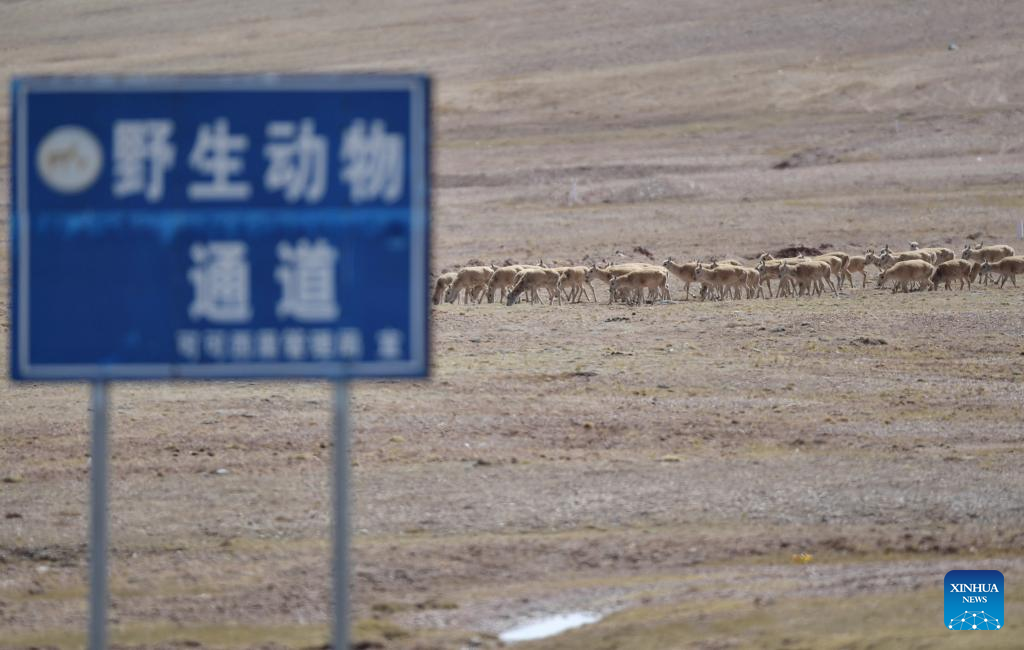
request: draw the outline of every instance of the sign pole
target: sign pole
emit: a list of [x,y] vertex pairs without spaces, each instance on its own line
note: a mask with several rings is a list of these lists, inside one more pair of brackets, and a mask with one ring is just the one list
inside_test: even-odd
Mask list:
[[89,564],[89,650],[107,650],[106,618],[109,595],[107,562],[108,548],[108,461],[107,434],[107,382],[103,380],[91,382],[92,427],[91,436]]
[[333,649],[338,650],[348,650],[350,635],[349,606],[349,495],[348,490],[350,466],[349,456],[348,383],[344,380],[335,380],[333,384],[333,496],[333,551],[332,574],[333,610]]

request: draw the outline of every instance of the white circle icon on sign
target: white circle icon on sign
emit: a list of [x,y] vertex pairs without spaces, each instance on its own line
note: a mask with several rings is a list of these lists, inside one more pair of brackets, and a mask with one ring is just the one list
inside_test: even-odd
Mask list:
[[38,147],[36,154],[36,165],[39,175],[48,186],[55,191],[64,194],[77,194],[87,189],[97,180],[102,167],[103,155],[100,143],[94,135],[85,129],[77,126],[65,125],[56,128],[46,135]]

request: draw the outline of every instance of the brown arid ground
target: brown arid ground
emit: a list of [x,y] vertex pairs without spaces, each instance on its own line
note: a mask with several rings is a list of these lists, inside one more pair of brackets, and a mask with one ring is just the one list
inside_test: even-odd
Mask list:
[[[361,382],[353,396],[354,614],[360,647],[417,648],[497,647],[499,632],[537,616],[580,610],[608,615],[601,622],[522,647],[587,649],[740,648],[837,649],[1018,648],[1024,645],[1024,288],[896,295],[860,284],[837,297],[645,305],[445,305],[433,311],[434,369],[430,382]],[[1024,4],[997,1],[859,2],[696,0],[685,2],[152,2],[77,1],[0,3],[0,70],[4,76],[51,73],[426,70],[436,79],[435,270],[468,261],[618,259],[642,245],[658,257],[743,256],[796,243],[852,251],[911,240],[960,248],[966,240],[1014,243],[1024,206]],[[112,629],[117,648],[310,648],[324,645],[328,627],[330,392],[319,383],[119,383],[112,391]],[[2,380],[0,395],[0,648],[76,648],[84,644],[88,435],[87,388],[76,384],[16,384]],[[942,625],[942,576],[952,568],[997,568],[1006,576],[1006,630],[982,635],[951,634]],[[7,182],[7,96],[0,89],[0,181]],[[4,221],[0,313],[7,331],[7,225]]]

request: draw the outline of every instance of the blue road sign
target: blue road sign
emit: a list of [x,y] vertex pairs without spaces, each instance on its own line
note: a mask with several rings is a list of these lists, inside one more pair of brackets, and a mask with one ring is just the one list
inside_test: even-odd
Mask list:
[[428,363],[426,291],[429,236],[429,79],[421,76],[314,76],[21,78],[12,83],[12,376],[17,379],[65,379],[299,377],[336,378],[427,375]]

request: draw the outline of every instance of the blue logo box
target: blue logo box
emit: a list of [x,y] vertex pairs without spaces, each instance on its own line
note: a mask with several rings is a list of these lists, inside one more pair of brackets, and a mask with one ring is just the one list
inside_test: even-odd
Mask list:
[[12,377],[23,380],[287,377],[420,377],[428,373],[429,149],[429,78],[415,75],[195,76],[191,77],[35,77],[15,79],[12,85]]
[[944,623],[947,629],[960,631],[999,630],[1005,625],[1004,614],[1004,577],[1001,572],[994,570],[953,570],[946,574],[944,582]]

